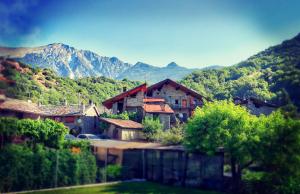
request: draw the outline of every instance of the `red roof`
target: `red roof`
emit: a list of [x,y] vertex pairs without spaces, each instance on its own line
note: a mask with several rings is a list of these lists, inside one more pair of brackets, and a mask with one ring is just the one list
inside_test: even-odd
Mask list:
[[186,87],[186,86],[180,84],[170,79],[166,79],[153,85],[148,87],[147,90],[148,95],[151,91],[152,91],[156,89],[161,89],[163,86],[164,85],[168,84],[172,86],[177,89],[181,90],[194,97],[198,99],[206,98],[204,97],[195,91]]
[[146,92],[147,86],[146,88],[146,83],[143,84],[138,86],[132,89],[122,93],[114,97],[107,100],[102,103],[106,108],[111,109],[113,104],[116,102],[117,102],[126,97],[131,95],[136,94],[141,91]]
[[165,113],[170,114],[174,113],[174,112],[171,107],[167,104],[145,104],[144,103],[143,108],[146,111],[144,112],[151,113]]
[[139,123],[135,122],[131,120],[114,119],[110,118],[105,118],[101,117],[100,120],[101,120],[108,123],[118,126],[122,128],[137,129],[142,129],[143,127],[143,125]]
[[150,102],[165,102],[165,99],[161,98],[147,98],[143,99],[143,102],[147,103]]

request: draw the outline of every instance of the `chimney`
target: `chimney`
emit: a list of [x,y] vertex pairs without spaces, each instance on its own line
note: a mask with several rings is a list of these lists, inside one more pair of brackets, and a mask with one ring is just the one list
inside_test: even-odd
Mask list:
[[126,92],[127,91],[127,87],[125,85],[123,88],[123,92]]
[[40,106],[41,108],[42,104],[39,100],[38,105],[39,108]]
[[89,104],[90,106],[94,105],[93,101],[91,100],[89,100]]
[[161,104],[160,106],[161,106],[162,111],[165,111],[165,104]]
[[65,98],[64,102],[64,106],[67,106],[68,104],[68,102]]

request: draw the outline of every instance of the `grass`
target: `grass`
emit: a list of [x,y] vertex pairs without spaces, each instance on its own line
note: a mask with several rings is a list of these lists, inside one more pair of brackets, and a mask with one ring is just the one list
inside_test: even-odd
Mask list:
[[172,186],[168,186],[156,183],[150,182],[121,182],[123,183],[118,183],[89,187],[76,188],[68,189],[60,189],[49,191],[32,192],[35,194],[83,194],[81,193],[97,194],[101,193],[102,194],[179,194],[183,193],[190,194],[219,194],[221,193],[210,191],[205,191],[197,189],[185,188]]

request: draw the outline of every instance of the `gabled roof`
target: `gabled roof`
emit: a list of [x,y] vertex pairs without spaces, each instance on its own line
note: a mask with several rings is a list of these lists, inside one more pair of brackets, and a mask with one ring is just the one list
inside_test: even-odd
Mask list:
[[174,113],[174,112],[171,107],[167,104],[144,104],[143,107],[144,111],[148,113],[161,113],[170,114]]
[[143,84],[138,86],[130,90],[124,92],[118,95],[107,100],[102,103],[106,108],[111,109],[113,104],[116,102],[117,102],[124,98],[129,96],[132,95],[136,94],[141,91],[146,92],[147,86],[146,88],[146,83]]
[[188,88],[187,87],[176,82],[170,79],[166,79],[164,80],[159,82],[153,85],[148,87],[147,90],[148,95],[151,91],[152,91],[156,89],[161,89],[163,85],[169,84],[170,85],[177,89],[181,90],[194,97],[200,99],[204,98],[207,99],[205,97],[193,90]]
[[266,106],[276,108],[280,107],[279,106],[268,102],[266,101],[264,101],[254,97],[246,98],[244,99],[237,96],[232,99],[235,101],[239,100],[238,101],[240,102],[236,103],[240,105],[248,104],[248,101],[252,101],[255,106],[258,107]]
[[39,105],[35,103],[22,100],[15,99],[9,98],[5,98],[0,104],[0,110],[8,110],[12,111],[29,113],[34,114],[46,116],[71,116],[82,115],[88,110],[92,108],[94,108],[97,114],[99,114],[98,111],[94,105],[91,105],[83,109],[83,107],[78,105]]
[[100,117],[100,121],[101,120],[108,123],[115,125],[122,128],[135,129],[142,129],[143,127],[143,125],[139,123],[135,122],[131,120],[114,119],[110,118],[106,118]]

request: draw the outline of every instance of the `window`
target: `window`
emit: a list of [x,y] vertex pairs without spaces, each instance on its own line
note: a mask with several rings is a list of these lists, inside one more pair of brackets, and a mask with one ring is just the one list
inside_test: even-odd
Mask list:
[[178,105],[179,104],[179,100],[177,99],[175,99],[175,104]]

